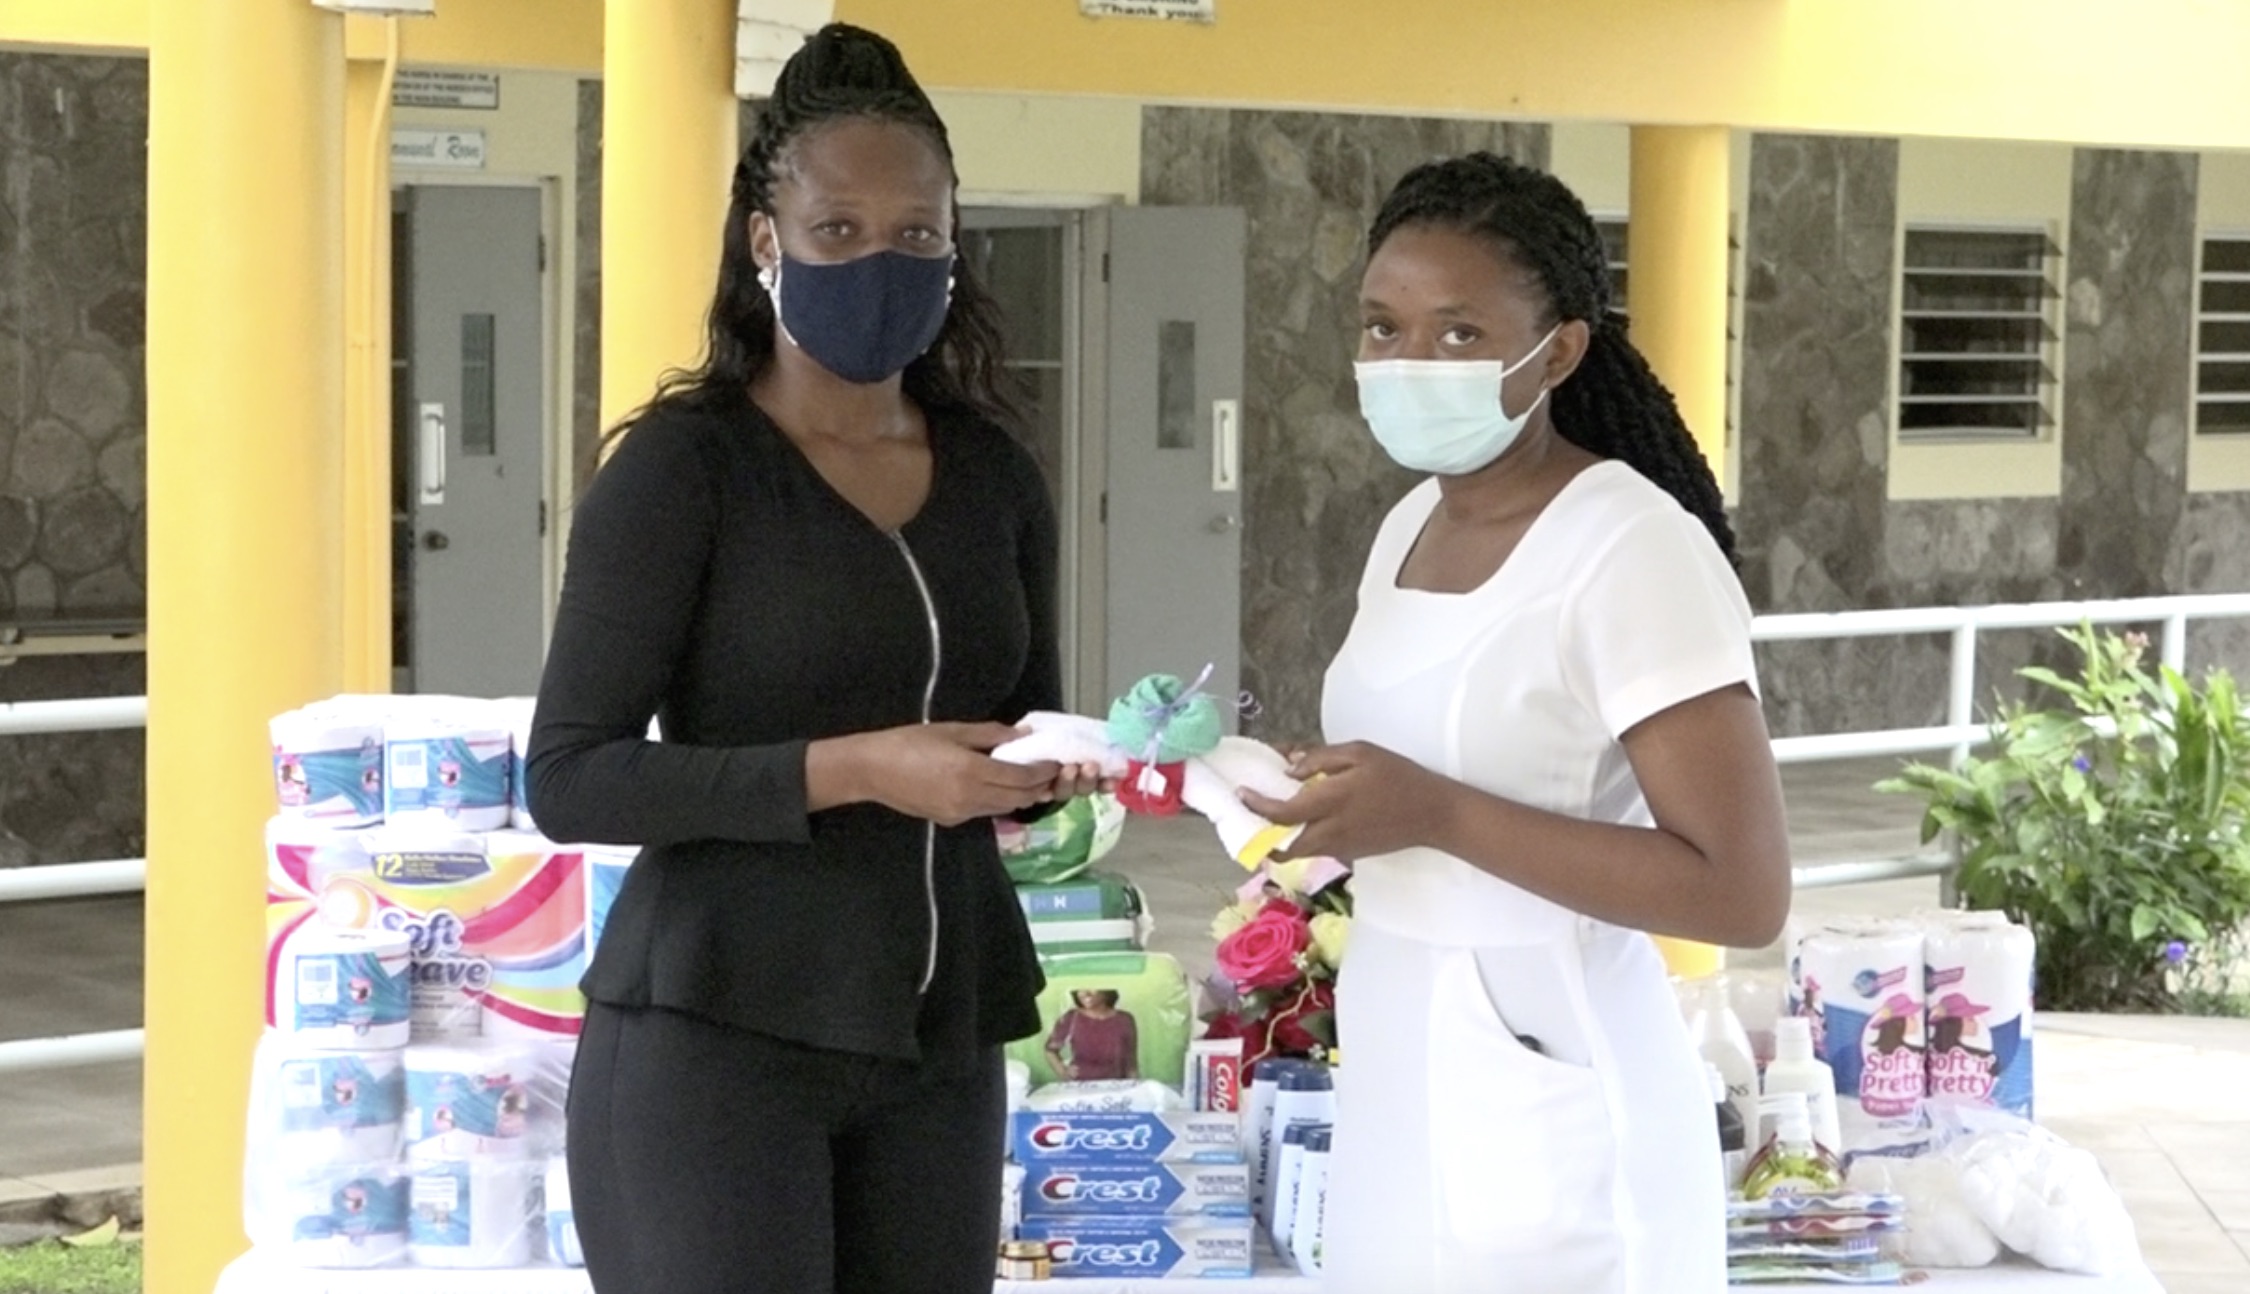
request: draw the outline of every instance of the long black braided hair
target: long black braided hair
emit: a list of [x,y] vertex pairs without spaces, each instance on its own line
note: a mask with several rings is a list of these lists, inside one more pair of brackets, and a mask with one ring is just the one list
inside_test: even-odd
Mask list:
[[[943,158],[959,187],[946,127],[894,44],[872,31],[834,22],[817,31],[786,63],[735,168],[721,246],[716,294],[708,313],[704,353],[697,366],[665,374],[653,399],[609,434],[613,439],[654,409],[672,405],[731,408],[748,399],[749,386],[772,364],[777,332],[773,302],[759,280],[751,245],[749,216],[755,211],[773,215],[775,190],[789,175],[796,147],[813,132],[839,121],[861,119],[900,124],[922,133]],[[950,309],[936,343],[903,371],[904,394],[927,410],[966,413],[1008,424],[1016,412],[1006,372],[998,306],[976,281],[966,255],[956,257]],[[955,239],[961,235],[955,207]]]
[[1592,332],[1588,350],[1576,370],[1551,396],[1553,425],[1567,440],[1599,456],[1623,461],[1668,493],[1704,524],[1731,564],[1739,562],[1719,483],[1694,441],[1671,394],[1626,336],[1624,319],[1611,308],[1607,252],[1594,221],[1576,195],[1556,177],[1487,151],[1417,166],[1400,180],[1381,208],[1367,240],[1370,258],[1397,229],[1429,225],[1482,236],[1510,261],[1533,276],[1547,298],[1546,324],[1582,320]]

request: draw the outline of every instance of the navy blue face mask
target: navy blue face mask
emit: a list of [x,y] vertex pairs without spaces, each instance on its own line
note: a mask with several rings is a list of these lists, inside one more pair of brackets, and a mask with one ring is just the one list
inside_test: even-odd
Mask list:
[[886,250],[836,264],[803,262],[784,253],[769,285],[781,327],[788,338],[827,370],[852,383],[873,384],[897,375],[932,346],[940,334],[949,310],[954,256],[922,257]]

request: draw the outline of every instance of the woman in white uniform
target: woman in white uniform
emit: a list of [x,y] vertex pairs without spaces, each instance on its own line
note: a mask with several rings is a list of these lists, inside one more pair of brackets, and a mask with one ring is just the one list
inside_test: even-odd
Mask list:
[[1790,901],[1786,833],[1720,492],[1670,398],[1609,311],[1606,251],[1583,205],[1553,177],[1486,153],[1422,166],[1399,182],[1370,233],[1358,375],[1362,413],[1386,452],[1429,476],[1385,520],[1363,574],[1356,620],[1325,681],[1325,746],[1299,756],[1297,773],[1319,778],[1286,804],[1246,796],[1261,813],[1307,826],[1294,851],[1354,858],[1357,919],[1339,991],[1341,1067],[1324,1284],[1340,1294],[1702,1294],[1724,1288],[1723,1201],[1713,1103],[1650,932],[1739,947],[1774,939]]

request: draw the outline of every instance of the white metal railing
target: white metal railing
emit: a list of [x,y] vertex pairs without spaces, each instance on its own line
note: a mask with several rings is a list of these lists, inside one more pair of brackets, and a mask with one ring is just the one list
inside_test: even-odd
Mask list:
[[[1946,752],[1956,765],[1990,737],[1989,725],[1975,721],[1978,635],[1987,630],[2053,628],[2081,624],[2159,624],[2158,659],[2178,670],[2185,667],[2188,625],[2195,620],[2250,618],[2250,594],[2214,594],[2107,600],[1766,615],[1753,621],[1753,642],[1770,643],[1882,636],[1949,635],[1949,680],[1944,725],[1777,738],[1772,744],[1777,763],[1796,764],[1878,756]],[[1937,875],[1945,878],[1948,895],[1957,852],[1949,840],[1944,851],[1894,858],[1822,864],[1794,869],[1796,888],[1815,888]]]
[[[2116,600],[1769,615],[1754,620],[1752,638],[1758,644],[1881,636],[1949,635],[1951,659],[1945,721],[1942,725],[1777,738],[1771,743],[1778,763],[1799,764],[1881,756],[1948,752],[1956,763],[1989,737],[1989,728],[1975,719],[1977,644],[1982,631],[2058,627],[2077,624],[2160,624],[2159,658],[2178,669],[2184,665],[2188,624],[2205,619],[2250,618],[2250,593]],[[0,903],[136,892],[145,887],[146,860],[128,859],[0,871]],[[145,696],[0,704],[0,736],[144,727],[148,716]],[[126,1030],[0,1043],[0,1073],[134,1059],[143,1052],[143,1031]],[[1817,864],[1794,869],[1797,888],[1818,888],[1929,876],[1948,877],[1956,861],[1950,848],[1941,853]]]

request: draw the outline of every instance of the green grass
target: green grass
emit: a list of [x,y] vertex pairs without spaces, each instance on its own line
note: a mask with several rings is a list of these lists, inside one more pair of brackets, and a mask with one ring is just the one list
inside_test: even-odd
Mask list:
[[75,1249],[53,1240],[0,1250],[0,1294],[139,1294],[142,1284],[142,1252],[139,1244],[130,1243]]

